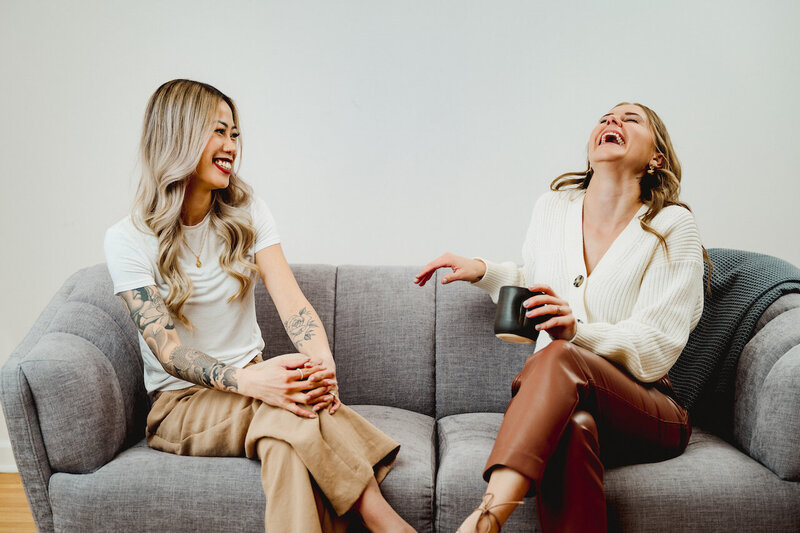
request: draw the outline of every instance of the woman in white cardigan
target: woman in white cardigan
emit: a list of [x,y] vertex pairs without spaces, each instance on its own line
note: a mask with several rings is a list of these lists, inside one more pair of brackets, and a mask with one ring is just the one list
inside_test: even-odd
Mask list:
[[536,327],[550,336],[540,335],[537,349],[512,384],[512,398],[483,474],[489,484],[479,507],[464,522],[459,531],[498,531],[524,495],[535,493],[542,531],[606,531],[606,513],[603,483],[604,464],[663,459],[683,452],[691,431],[688,413],[675,399],[667,375],[701,316],[703,301],[703,262],[706,258],[692,213],[679,199],[681,168],[662,120],[644,105],[623,103],[604,115],[589,137],[587,171],[560,175],[535,205],[523,249],[524,267],[445,254],[425,266],[414,282],[423,286],[438,268],[451,268],[441,282],[468,281],[487,291],[496,302],[501,285],[526,286],[545,295],[534,295],[525,302],[528,317],[553,316]]

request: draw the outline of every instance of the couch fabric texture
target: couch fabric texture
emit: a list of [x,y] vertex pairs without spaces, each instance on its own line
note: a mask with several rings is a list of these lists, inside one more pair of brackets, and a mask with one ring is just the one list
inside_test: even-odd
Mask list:
[[[264,500],[257,461],[240,458],[181,457],[149,449],[143,439],[149,401],[144,388],[136,328],[116,296],[104,264],[78,271],[61,288],[0,372],[1,398],[14,453],[39,531],[264,531]],[[453,531],[478,503],[486,485],[480,476],[510,396],[510,384],[532,349],[498,341],[492,331],[494,307],[486,293],[464,284],[440,285],[436,276],[423,288],[412,284],[416,267],[294,265],[296,279],[325,324],[336,360],[342,399],[401,444],[400,454],[381,488],[389,501],[418,531]],[[731,441],[696,426],[685,454],[664,462],[609,468],[605,477],[610,531],[800,531],[800,448],[797,443],[800,410],[800,294],[788,294],[764,312],[742,354],[736,373]],[[265,357],[295,351],[263,286],[256,290],[257,315],[266,342]],[[505,526],[504,531],[538,531],[535,500],[529,497]]]

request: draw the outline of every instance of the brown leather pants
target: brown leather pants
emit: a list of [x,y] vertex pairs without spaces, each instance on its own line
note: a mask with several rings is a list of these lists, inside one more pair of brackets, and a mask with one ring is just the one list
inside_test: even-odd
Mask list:
[[493,469],[502,465],[513,469],[532,479],[531,492],[535,490],[540,523],[543,532],[582,532],[607,531],[606,509],[603,485],[604,465],[659,461],[679,455],[686,447],[691,431],[688,413],[671,398],[672,389],[668,378],[649,384],[641,384],[619,367],[600,356],[566,341],[556,341],[530,357],[512,385],[512,397],[484,472],[487,482]]

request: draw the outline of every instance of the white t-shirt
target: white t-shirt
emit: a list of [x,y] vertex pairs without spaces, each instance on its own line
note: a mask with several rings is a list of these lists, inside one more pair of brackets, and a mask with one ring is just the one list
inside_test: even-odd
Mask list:
[[[196,328],[191,331],[173,317],[174,325],[183,345],[199,350],[227,364],[241,368],[263,350],[264,342],[256,320],[253,289],[243,298],[228,302],[229,298],[238,292],[241,284],[222,269],[218,260],[224,249],[224,240],[211,229],[208,215],[196,226],[184,226],[184,235],[189,247],[180,242],[179,263],[193,284],[192,292],[184,307],[184,313]],[[107,229],[104,246],[106,259],[116,294],[133,289],[154,285],[165,300],[170,289],[158,269],[158,239],[153,233],[141,231],[128,216]],[[144,381],[148,392],[174,390],[194,385],[168,374],[139,334],[139,342],[144,363]],[[249,208],[256,237],[254,247],[247,255],[248,260],[254,261],[255,252],[280,242],[273,217],[262,199],[254,197]],[[191,251],[200,252],[201,267],[196,267],[197,257]],[[253,285],[258,281],[256,275]]]

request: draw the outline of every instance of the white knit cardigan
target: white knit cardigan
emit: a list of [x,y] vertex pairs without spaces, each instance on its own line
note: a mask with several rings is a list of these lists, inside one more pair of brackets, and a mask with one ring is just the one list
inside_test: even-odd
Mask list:
[[[687,342],[689,334],[699,321],[703,307],[703,265],[701,241],[692,212],[678,206],[669,206],[659,212],[650,224],[667,242],[666,252],[655,236],[640,227],[640,217],[647,211],[644,205],[615,240],[591,273],[587,275],[584,257],[582,225],[584,190],[549,191],[537,200],[522,250],[524,265],[521,269],[512,262],[494,263],[481,258],[487,265],[486,275],[474,285],[487,291],[496,303],[500,287],[506,285],[527,286],[537,283],[549,285],[559,297],[567,300],[578,322],[576,335],[570,341],[626,368],[635,378],[643,382],[657,381],[668,372]],[[540,335],[536,351],[550,343],[549,335]]]

